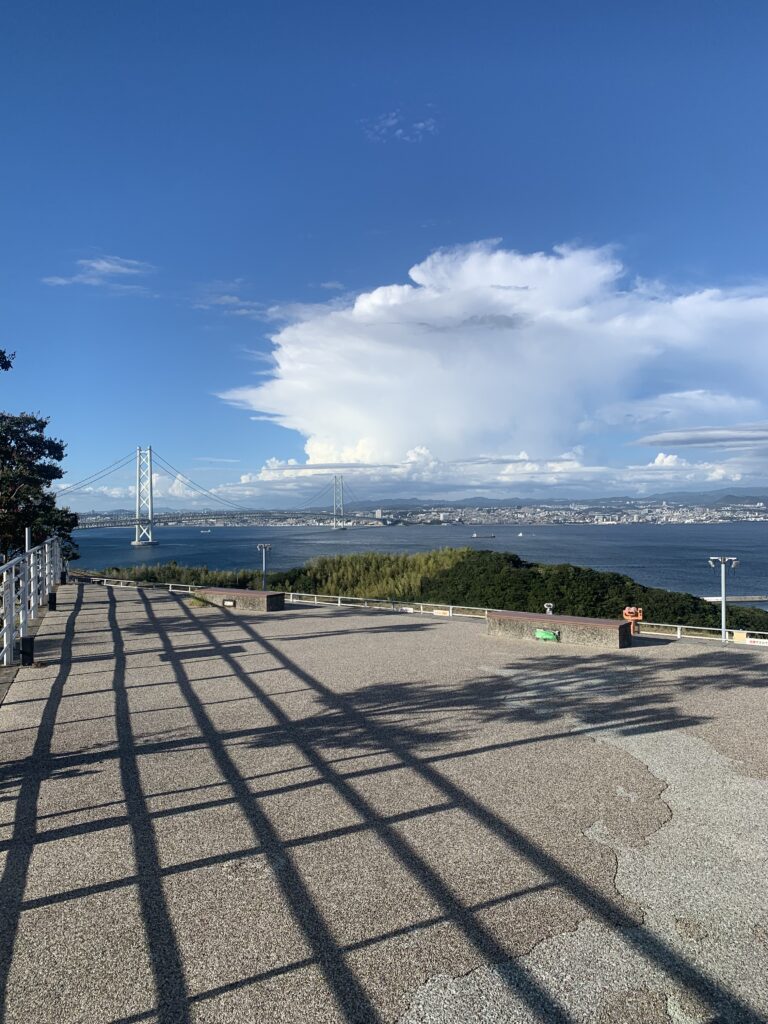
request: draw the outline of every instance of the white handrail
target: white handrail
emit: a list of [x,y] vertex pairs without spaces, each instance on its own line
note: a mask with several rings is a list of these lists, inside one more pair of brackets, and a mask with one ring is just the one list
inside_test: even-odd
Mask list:
[[174,583],[149,582],[119,579],[114,577],[101,576],[82,570],[70,570],[69,574],[73,579],[105,586],[113,586],[121,588],[138,589],[163,589],[173,593],[192,593],[198,590],[207,589],[205,585],[189,585]]
[[59,538],[54,537],[0,565],[0,662],[5,666],[11,666],[18,657],[17,648],[21,639],[29,634],[31,621],[36,618],[38,611],[53,591],[61,570],[61,550]]
[[[722,629],[715,627],[704,627],[681,624],[657,623],[642,621],[635,623],[635,633],[642,634],[664,636],[669,636],[675,639],[691,638],[722,641]],[[768,645],[768,632],[756,630],[736,630],[729,628],[726,632],[728,642],[736,644],[757,645]]]
[[331,604],[338,606],[349,606],[422,614],[430,614],[448,617],[462,617],[487,618],[488,613],[495,609],[464,605],[452,605],[433,602],[411,601],[382,598],[372,598],[335,595],[312,594],[297,592],[285,593],[286,602],[294,603]]

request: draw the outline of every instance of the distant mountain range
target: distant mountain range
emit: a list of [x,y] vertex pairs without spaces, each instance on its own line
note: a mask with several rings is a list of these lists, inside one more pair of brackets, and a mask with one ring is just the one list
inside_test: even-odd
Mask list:
[[[721,507],[726,505],[768,503],[768,489],[729,488],[697,492],[687,491],[660,492],[645,496],[617,495],[591,498],[579,497],[520,497],[500,498],[478,495],[462,499],[432,498],[377,498],[344,503],[346,512],[371,511],[379,508],[393,511],[426,508],[473,508],[477,507],[498,508],[538,505],[566,506],[575,503],[592,507],[610,507],[630,503],[659,503],[663,501],[688,505],[700,505],[708,507]],[[187,511],[222,513],[229,510],[209,506],[192,509],[181,507],[155,506],[155,512],[172,514]],[[131,517],[135,514],[133,509],[121,508],[80,513]],[[318,511],[328,512],[328,508],[311,507],[300,509],[279,509],[284,511],[312,513]],[[270,508],[254,508],[253,511],[278,511],[277,505]]]
[[502,499],[479,495],[461,499],[384,498],[365,500],[344,505],[348,511],[378,509],[406,509],[440,507],[473,508],[477,507],[504,508],[527,506],[585,504],[592,507],[607,506],[630,503],[658,503],[664,501],[689,505],[701,505],[713,507],[735,504],[755,504],[759,502],[768,502],[768,489],[762,491],[750,489],[731,488],[698,492],[662,492],[644,496],[616,495],[590,498],[580,497],[514,497]]

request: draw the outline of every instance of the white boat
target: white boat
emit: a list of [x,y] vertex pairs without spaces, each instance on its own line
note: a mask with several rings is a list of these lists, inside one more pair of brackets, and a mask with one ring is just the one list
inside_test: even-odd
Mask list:
[[492,533],[486,534],[479,534],[475,532],[472,535],[472,539],[494,539],[496,535]]
[[525,535],[521,532],[520,532],[516,535],[519,537],[523,537]]

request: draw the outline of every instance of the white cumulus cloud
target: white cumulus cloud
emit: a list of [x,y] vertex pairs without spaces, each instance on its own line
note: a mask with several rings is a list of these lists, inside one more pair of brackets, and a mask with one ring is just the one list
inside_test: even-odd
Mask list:
[[[346,463],[370,467],[373,478],[466,482],[469,486],[533,479],[558,482],[620,479],[633,468],[629,459],[613,435],[641,424],[725,424],[767,412],[757,383],[768,369],[768,288],[677,290],[630,279],[613,249],[561,246],[548,253],[520,253],[486,242],[435,252],[409,270],[409,283],[385,285],[349,298],[270,311],[279,324],[272,336],[274,364],[267,378],[230,389],[220,397],[303,436],[308,466]],[[691,479],[708,479],[716,463],[663,464]],[[286,478],[286,467],[266,466],[263,479]],[[739,465],[729,465],[723,474],[741,474]],[[504,455],[510,452],[531,453],[524,459]]]

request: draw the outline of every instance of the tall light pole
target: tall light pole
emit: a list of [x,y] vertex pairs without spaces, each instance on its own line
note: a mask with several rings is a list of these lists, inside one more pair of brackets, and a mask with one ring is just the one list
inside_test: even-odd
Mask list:
[[726,574],[729,567],[734,571],[737,567],[740,561],[732,556],[713,556],[708,559],[710,567],[716,569],[719,563],[721,576],[721,621],[722,641],[723,645],[727,643],[726,614]]
[[265,592],[267,588],[266,577],[267,579],[267,552],[271,550],[272,545],[267,543],[258,543],[256,548],[262,552],[262,588]]

